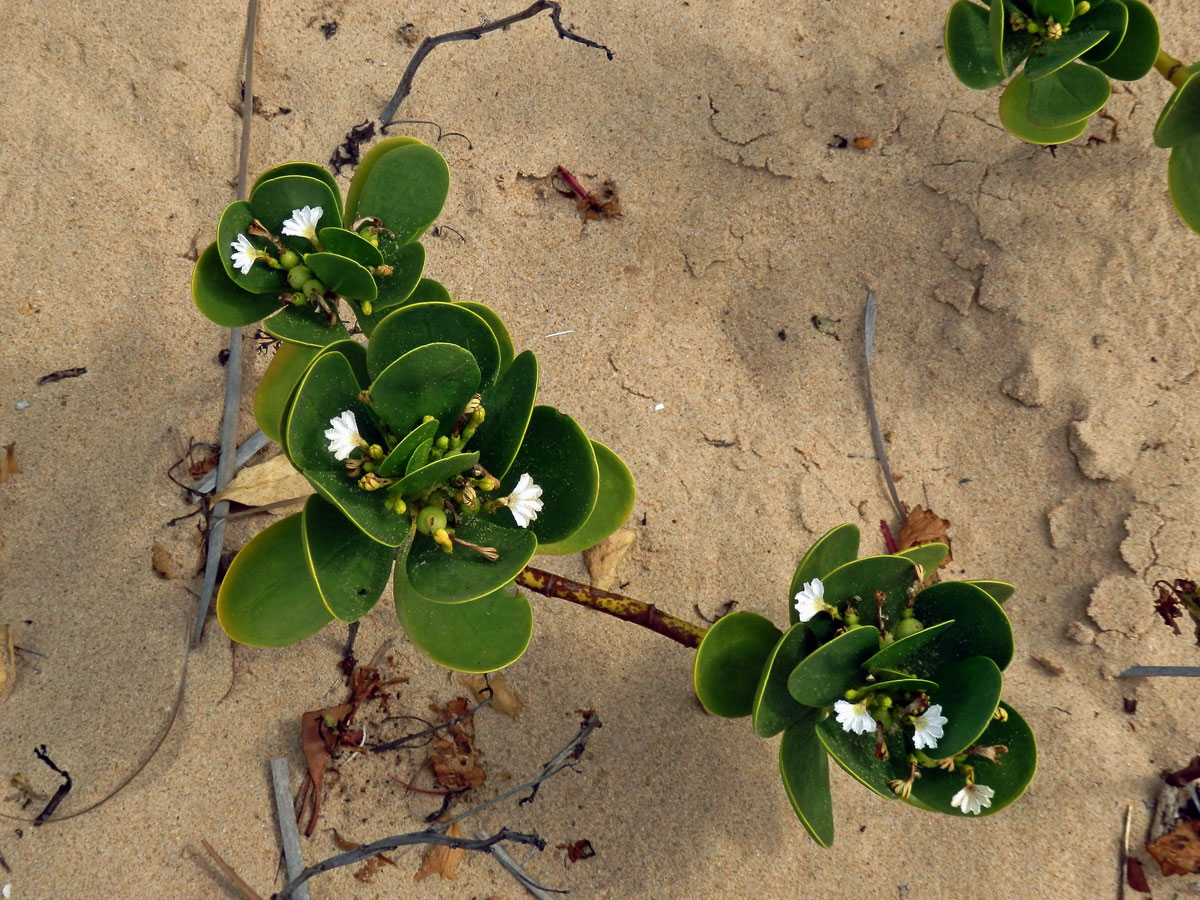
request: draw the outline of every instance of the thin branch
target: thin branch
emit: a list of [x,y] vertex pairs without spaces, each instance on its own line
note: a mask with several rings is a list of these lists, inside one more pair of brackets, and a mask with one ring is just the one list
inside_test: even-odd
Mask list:
[[893,478],[874,403],[870,371],[872,349],[875,332],[876,301],[874,291],[868,291],[864,323],[864,338],[866,406],[870,424],[873,444],[877,459],[882,469],[893,504],[899,517],[903,520],[905,515]]
[[247,900],[263,900],[262,896],[240,877],[232,867],[228,865],[212,846],[205,840],[201,838],[201,844],[222,872],[239,890]]
[[448,728],[469,717],[492,701],[493,697],[490,693],[485,699],[472,708],[448,721],[428,728],[420,732],[413,733],[389,742],[370,747],[371,753],[379,753],[395,749],[406,749],[416,746],[410,742]]
[[516,578],[516,583],[543,595],[572,602],[645,627],[686,647],[697,648],[708,630],[702,626],[693,624],[664,612],[654,605],[580,583],[542,570],[527,566]]
[[390,126],[399,107],[411,91],[412,81],[419,66],[434,48],[445,43],[468,40],[479,40],[487,33],[502,29],[523,20],[529,19],[546,10],[550,10],[550,18],[554,25],[559,38],[576,42],[588,47],[603,50],[611,61],[615,55],[608,47],[580,36],[563,26],[561,22],[561,4],[552,0],[538,0],[523,11],[479,26],[425,38],[414,54],[402,76],[398,87],[380,115],[383,130]]
[[[497,845],[490,848],[489,852],[531,895],[539,900],[554,900],[550,894],[565,894],[570,892],[566,890],[544,888],[537,884],[521,866],[501,846]],[[475,835],[481,839],[487,836],[486,831],[479,830]]]

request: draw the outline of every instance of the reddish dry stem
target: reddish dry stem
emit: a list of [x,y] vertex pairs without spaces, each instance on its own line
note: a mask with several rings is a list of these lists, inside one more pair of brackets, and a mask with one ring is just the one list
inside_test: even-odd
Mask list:
[[589,192],[584,189],[576,177],[561,164],[556,167],[558,172],[563,178],[574,193],[581,199],[585,199],[589,196]]

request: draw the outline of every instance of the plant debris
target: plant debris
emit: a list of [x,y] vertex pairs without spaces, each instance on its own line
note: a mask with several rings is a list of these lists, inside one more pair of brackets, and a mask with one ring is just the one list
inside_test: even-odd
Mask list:
[[374,137],[376,132],[375,123],[369,119],[362,123],[352,127],[345,137],[342,143],[335,148],[329,162],[335,175],[340,175],[342,168],[357,166],[361,157],[361,145],[368,142]]
[[952,561],[951,541],[948,532],[951,525],[950,521],[942,518],[932,511],[918,505],[907,510],[907,517],[899,532],[897,539],[897,547],[899,551],[930,543],[944,543],[948,549],[946,557],[938,568],[944,568]]
[[814,328],[820,333],[831,336],[840,342],[840,337],[834,329],[834,325],[840,323],[841,319],[834,319],[830,317],[814,314],[811,318],[811,322]]
[[28,300],[18,308],[18,312],[23,315],[28,315],[40,312],[40,308]]
[[514,719],[518,719],[522,705],[521,700],[509,689],[505,676],[498,674],[493,674],[489,676],[479,675],[466,675],[460,678],[460,682],[473,692],[476,702],[479,702],[490,696],[492,700],[490,706]]
[[570,844],[558,844],[556,849],[565,849],[567,853],[568,862],[574,863],[584,859],[588,859],[596,856],[596,852],[588,839],[582,839]]
[[[414,881],[420,881],[435,873],[445,880],[452,879],[458,867],[467,854],[464,849],[439,845],[432,845],[426,852],[418,871],[414,876]],[[445,832],[446,836],[453,838],[461,838],[462,834],[457,823],[450,825]]]
[[49,757],[45,744],[35,749],[35,756],[55,772],[59,774],[64,780],[40,814],[35,818],[34,825],[39,826],[49,819],[72,788],[73,784],[71,777],[67,771],[61,768]]
[[1177,579],[1172,582],[1161,580],[1157,581],[1154,586],[1159,593],[1155,603],[1155,611],[1163,620],[1165,624],[1173,630],[1176,635],[1182,634],[1176,620],[1182,617],[1185,612],[1192,616],[1195,628],[1196,642],[1200,646],[1200,589],[1195,581],[1187,579]]
[[40,386],[49,383],[55,383],[65,379],[79,377],[87,373],[86,367],[72,367],[49,373],[39,378],[36,383]]
[[4,455],[2,460],[0,460],[0,484],[6,483],[14,474],[19,474],[20,470],[15,453],[15,441],[4,445]]
[[8,696],[15,686],[16,674],[16,667],[15,650],[11,625],[7,624],[0,626],[0,701]]
[[[290,115],[293,111],[290,107],[276,106],[273,110],[264,105],[262,100],[257,94],[252,97],[252,112],[265,120],[269,121],[278,115]],[[231,109],[240,116],[243,111],[243,100],[239,99],[228,104]],[[245,98],[245,83],[243,82],[238,96]]]
[[282,453],[260,464],[244,468],[213,498],[214,502],[226,500],[253,507],[267,506],[289,500],[303,501],[313,490],[307,479],[296,470],[286,455]]
[[466,698],[458,697],[443,707],[431,703],[430,708],[442,722],[458,721],[437,733],[431,740],[432,753],[428,762],[435,780],[440,786],[454,793],[461,793],[481,786],[487,778],[475,744],[475,731],[473,715],[467,715],[470,705]]
[[578,210],[583,213],[586,219],[614,218],[622,215],[615,183],[610,180],[603,181],[597,191],[587,191],[575,176],[562,165],[558,165],[555,172],[551,177],[551,184],[555,174],[560,175],[568,187],[568,191],[555,187],[562,194],[575,197]]
[[1186,819],[1181,821],[1170,831],[1147,843],[1146,850],[1158,863],[1164,876],[1200,873],[1200,819]]
[[623,528],[613,533],[603,541],[584,551],[582,555],[593,585],[601,590],[612,591],[618,586],[620,580],[617,574],[617,569],[636,539],[636,530]]
[[174,565],[166,548],[160,542],[154,541],[152,547],[152,568],[164,579],[169,580],[178,578],[178,571]]

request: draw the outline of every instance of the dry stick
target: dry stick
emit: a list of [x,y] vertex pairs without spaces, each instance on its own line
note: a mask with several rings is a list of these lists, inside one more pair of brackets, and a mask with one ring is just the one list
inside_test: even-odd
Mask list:
[[449,42],[480,39],[488,32],[503,29],[517,22],[531,18],[546,10],[551,10],[550,17],[556,29],[559,38],[574,41],[589,47],[604,50],[609,60],[613,60],[614,54],[608,47],[577,35],[563,26],[561,22],[561,4],[552,0],[538,0],[523,11],[476,27],[425,38],[414,54],[402,76],[396,91],[380,115],[381,132],[394,123],[393,118],[402,102],[409,94],[416,71],[427,55],[438,45]]
[[[538,885],[507,851],[497,845],[490,848],[488,852],[533,896],[539,900],[555,900],[551,896],[549,890]],[[483,839],[487,837],[486,831],[480,830],[475,833],[478,838]],[[554,893],[568,893],[565,891],[554,891]]]
[[874,403],[870,371],[872,349],[875,332],[876,303],[874,291],[868,291],[864,321],[866,406],[870,424],[872,440],[877,459],[881,467],[894,506],[899,517],[903,520],[905,515],[893,478]]
[[505,828],[484,839],[454,838],[442,833],[449,826],[499,803],[517,793],[530,790],[530,795],[519,802],[523,804],[533,799],[542,783],[565,769],[574,767],[591,736],[602,724],[596,715],[585,717],[578,731],[563,749],[544,765],[541,773],[533,779],[512,789],[453,818],[439,823],[430,829],[385,838],[356,848],[307,867],[295,877],[279,892],[272,896],[272,900],[285,900],[293,896],[293,892],[316,874],[336,868],[354,864],[380,853],[410,845],[431,844],[466,850],[485,851],[501,841],[507,840],[531,845],[544,850],[545,841],[535,834],[516,832]]
[[228,865],[212,846],[205,840],[201,838],[201,844],[222,872],[239,890],[248,900],[263,900],[262,896],[241,878],[232,867]]
[[[231,328],[229,342],[229,354],[226,366],[227,376],[221,432],[221,454],[218,462],[215,488],[219,490],[229,483],[235,468],[238,422],[241,399],[242,363],[242,328]],[[249,0],[245,27],[242,126],[239,167],[237,183],[237,199],[244,200],[247,194],[248,164],[251,125],[253,116],[253,78],[254,38],[258,0]],[[196,645],[200,641],[216,581],[224,542],[228,501],[220,501],[212,511],[216,517],[208,535],[205,571],[200,606],[193,638]]]
[[590,586],[527,565],[516,577],[516,583],[543,595],[572,602],[645,627],[686,647],[697,648],[707,631],[705,627],[693,624],[662,611],[654,605]]
[[[301,844],[292,802],[287,761],[283,756],[271,759],[270,766],[272,783],[288,878],[294,880],[304,869]],[[307,885],[300,883],[293,889],[296,900],[310,900]]]

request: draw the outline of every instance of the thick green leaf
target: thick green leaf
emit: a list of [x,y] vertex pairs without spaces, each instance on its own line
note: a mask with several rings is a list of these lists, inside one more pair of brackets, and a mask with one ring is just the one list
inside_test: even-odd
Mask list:
[[[977,743],[988,746],[1003,745],[1009,749],[996,763],[980,756],[969,756],[967,762],[974,767],[976,782],[994,789],[995,793],[990,807],[982,810],[981,816],[991,815],[1005,808],[1023,794],[1035,774],[1037,763],[1037,749],[1033,734],[1024,719],[1010,706],[1001,702],[1000,707],[1007,713],[1007,721],[993,720]],[[915,782],[910,801],[914,806],[947,814],[974,818],[974,814],[966,814],[951,805],[952,798],[964,785],[965,780],[962,772],[947,772],[936,768],[922,769],[922,777]]]
[[1061,69],[1101,43],[1107,37],[1108,31],[1102,29],[1074,31],[1055,41],[1044,41],[1030,54],[1024,69],[1025,76],[1035,82]]
[[409,351],[387,366],[376,378],[369,390],[373,407],[396,434],[406,434],[419,424],[427,414],[439,421],[438,435],[448,435],[467,404],[478,390],[480,381],[479,368],[473,356],[462,347],[448,343],[431,343]]
[[968,0],[957,0],[950,9],[945,25],[944,38],[947,60],[955,77],[967,87],[978,90],[984,90],[999,84],[1005,76],[996,61],[989,31],[989,14],[987,10]]
[[415,348],[436,343],[454,344],[468,350],[474,358],[480,373],[480,385],[485,389],[493,383],[499,370],[500,354],[497,342],[489,325],[479,316],[458,304],[437,302],[408,304],[397,309],[378,324],[372,335],[367,351],[368,367],[376,377],[393,362]]
[[340,188],[334,176],[325,168],[316,164],[308,162],[290,162],[275,166],[262,173],[251,188],[251,195],[264,182],[286,175],[299,175],[315,178],[324,182],[329,188],[336,202],[339,217],[342,213],[342,205]]
[[1129,21],[1129,13],[1124,4],[1119,2],[1109,2],[1101,5],[1094,5],[1092,10],[1079,20],[1080,24],[1086,23],[1088,28],[1108,31],[1107,35],[1101,43],[1084,53],[1081,59],[1086,62],[1094,64],[1107,60],[1114,54],[1124,39]]
[[1074,15],[1074,0],[1032,0],[1032,6],[1038,18],[1044,20],[1052,18],[1058,23],[1065,26],[1070,23]]
[[327,289],[343,297],[352,298],[361,302],[375,300],[377,293],[376,283],[372,275],[364,266],[345,256],[328,252],[308,253],[304,260],[319,280],[324,283]]
[[[550,406],[534,406],[523,442],[512,467],[501,481],[498,497],[508,496],[522,473],[529,473],[533,481],[542,488],[543,509],[529,525],[529,529],[540,542],[553,543],[567,540],[587,522],[597,502],[599,483],[599,471],[592,443],[573,419]],[[496,519],[506,525],[515,521],[507,507],[495,512]]]
[[593,439],[591,443],[596,459],[599,476],[599,483],[596,504],[584,525],[566,539],[553,543],[539,543],[537,553],[544,555],[562,555],[585,550],[601,542],[618,529],[628,518],[633,509],[636,493],[633,478],[627,466],[611,449]]
[[428,599],[442,603],[458,603],[482,597],[510,583],[528,563],[536,548],[536,538],[526,530],[503,527],[478,517],[466,520],[456,530],[455,536],[471,543],[495,549],[500,557],[492,562],[479,553],[460,546],[448,554],[430,538],[417,534],[405,562],[408,582],[413,591]]
[[202,314],[211,321],[223,327],[241,327],[258,321],[280,308],[276,293],[252,293],[242,288],[229,277],[220,257],[217,243],[212,243],[200,254],[193,272],[191,292],[194,303]]
[[352,224],[362,217],[358,212],[358,200],[366,178],[380,158],[398,147],[421,143],[415,138],[404,136],[385,137],[361,157],[346,194],[345,213],[346,222]]
[[779,759],[781,776],[786,793],[801,823],[811,836],[823,847],[831,847],[834,837],[834,827],[829,780],[828,757],[816,734],[815,725],[820,711],[809,709],[804,711],[803,717],[791,724],[784,733],[780,743]]
[[354,197],[356,203],[355,214],[360,217],[373,216],[381,219],[385,227],[395,233],[397,241],[407,243],[419,238],[440,214],[448,192],[449,172],[444,159],[433,149],[419,142],[395,146],[373,160],[365,172],[361,164],[355,182],[361,185]]
[[1071,124],[1086,119],[1104,106],[1110,95],[1111,90],[1109,80],[1099,70],[1081,63],[1073,63],[1031,84],[1026,112],[1030,121],[1039,126],[1053,128]]
[[338,621],[355,622],[373,607],[381,595],[392,569],[393,548],[372,540],[344,516],[341,511],[319,495],[313,494],[306,502],[303,513],[303,536],[307,562],[326,608]]
[[[448,289],[442,283],[430,278],[422,277],[405,302],[411,303],[426,302],[442,302],[449,303],[453,301]],[[474,307],[482,304],[464,304],[479,314]]]
[[[919,584],[916,568],[910,560],[896,556],[874,556],[855,560],[836,569],[823,579],[825,602],[844,613],[847,601],[855,597],[861,623],[869,625],[878,625],[875,591],[881,591],[885,594],[882,611],[885,618],[884,629],[888,630],[894,627],[907,600],[909,589]],[[827,618],[822,614],[812,621]]]
[[828,706],[842,698],[846,691],[862,687],[867,676],[861,665],[879,650],[880,639],[878,631],[871,626],[860,626],[846,632],[812,651],[790,673],[787,683],[788,691],[797,702],[808,706],[821,707]]
[[1168,184],[1171,201],[1184,224],[1194,232],[1200,233],[1200,139],[1194,139],[1180,144],[1171,149],[1168,167]]
[[282,230],[283,223],[293,216],[294,212],[305,207],[318,207],[323,211],[317,223],[317,228],[341,226],[340,202],[335,196],[337,192],[323,179],[302,175],[285,175],[259,182],[249,197],[249,204],[258,220],[286,246],[301,254],[312,251],[315,247],[307,238],[283,235]]
[[999,101],[999,112],[1001,123],[1011,134],[1027,142],[1044,145],[1065,143],[1079,136],[1087,127],[1087,118],[1074,123],[1057,127],[1047,127],[1036,124],[1029,118],[1028,111],[1032,83],[1022,72],[1018,72],[1010,81]]
[[936,750],[928,755],[938,758],[947,758],[957,755],[976,743],[991,720],[1000,698],[1003,676],[992,660],[981,655],[952,663],[937,670],[935,679],[941,687],[931,695],[931,703],[942,705],[942,713],[948,720],[944,727],[944,733],[937,743]]
[[788,592],[788,605],[790,621],[794,625],[798,620],[798,615],[794,607],[794,597],[806,584],[814,579],[822,580],[835,569],[855,559],[858,554],[861,536],[857,525],[847,523],[833,528],[815,541],[802,558],[795,571]]
[[405,436],[380,464],[377,474],[383,479],[405,474],[407,470],[407,465],[417,449],[423,444],[431,444],[439,425],[436,419],[423,423],[415,428]]
[[278,443],[282,443],[284,417],[297,384],[319,352],[319,348],[288,343],[282,343],[260,380],[254,395],[253,408],[256,422],[267,438]]
[[339,227],[325,227],[318,230],[318,236],[325,251],[348,258],[367,268],[379,266],[385,261],[378,248],[355,232]]
[[503,479],[510,469],[524,438],[530,421],[539,380],[538,362],[532,351],[526,350],[517,356],[493,386],[481,392],[481,401],[487,415],[468,446],[479,450],[482,464],[495,477]]
[[413,474],[422,468],[428,463],[433,443],[433,438],[429,437],[422,440],[414,451],[405,465],[404,472],[405,476]]
[[472,601],[452,604],[441,603],[422,597],[414,591],[402,591],[398,584],[404,567],[397,566],[395,601],[397,618],[413,645],[428,658],[437,664],[456,671],[472,673],[488,673],[512,664],[524,654],[532,635],[533,617],[528,600],[519,593],[510,594],[510,588],[502,587],[488,595]]
[[392,240],[385,238],[380,242],[385,264],[392,266],[393,274],[386,276],[380,276],[378,280],[378,296],[375,301],[375,307],[380,310],[387,310],[408,302],[414,302],[412,295],[421,282],[426,260],[426,252],[424,246],[419,243],[399,244]]
[[909,774],[909,766],[906,762],[908,751],[903,733],[899,728],[885,733],[885,743],[888,749],[888,759],[880,760],[875,756],[876,736],[872,734],[857,734],[844,730],[834,717],[830,716],[818,722],[816,729],[818,738],[833,759],[844,771],[882,797],[893,800],[898,798],[888,786],[890,780],[905,780]]
[[[514,361],[515,349],[508,331],[499,315],[489,307],[481,303],[470,301],[458,301],[458,305],[470,310],[478,315],[486,321],[491,329],[497,341],[500,353],[500,364],[499,371],[502,375]],[[443,291],[443,287],[436,282],[431,282]],[[430,279],[422,279],[423,285]],[[450,296],[446,291],[446,300]],[[419,284],[418,291],[423,287]]]
[[963,582],[945,582],[930,586],[917,595],[914,606],[915,617],[928,626],[954,619],[954,625],[938,634],[917,658],[908,660],[912,674],[937,679],[936,671],[943,665],[976,655],[989,657],[1003,670],[1012,659],[1013,643],[1011,625],[1001,607],[982,589]]
[[282,270],[270,268],[265,262],[257,261],[245,275],[232,262],[232,244],[241,236],[245,236],[256,249],[266,250],[274,257],[278,257],[278,251],[267,239],[250,234],[250,227],[255,217],[250,205],[244,201],[236,201],[227,206],[218,223],[216,246],[219,250],[219,258],[226,274],[238,287],[253,294],[271,294],[273,300],[286,286],[285,276]]
[[998,604],[1002,604],[1013,595],[1015,591],[1015,587],[1010,583],[988,580],[970,580],[963,583],[970,584],[980,588],[990,595]]
[[285,646],[306,638],[321,629],[332,617],[325,605],[308,565],[302,537],[302,514],[297,513],[268,526],[241,549],[231,564],[220,587],[216,607],[221,626],[230,637],[238,642],[255,646]]
[[1200,136],[1200,72],[1193,72],[1181,86],[1177,88],[1162,109],[1154,130],[1154,143],[1161,148],[1170,148],[1189,140]]
[[908,559],[920,567],[925,579],[929,578],[944,561],[949,552],[948,546],[941,543],[930,543],[913,547],[899,552],[895,555]]
[[817,646],[817,640],[805,623],[797,623],[790,628],[776,644],[765,661],[755,693],[752,706],[752,725],[757,736],[767,738],[776,734],[803,718],[812,718],[812,708],[801,705],[788,692],[788,677],[805,656]]
[[1157,21],[1152,11],[1138,0],[1110,0],[1114,3],[1120,3],[1127,8],[1128,22],[1124,38],[1113,54],[1103,61],[1097,61],[1097,67],[1112,78],[1127,81],[1137,80],[1147,74],[1153,66],[1159,50],[1159,30]]
[[319,350],[318,357],[330,353],[337,352],[344,356],[350,364],[360,388],[363,389],[367,388],[371,381],[366,364],[366,347],[352,338],[348,337],[329,344]]
[[918,658],[924,647],[937,638],[939,634],[954,625],[952,620],[931,625],[909,636],[893,641],[863,663],[863,668],[873,673],[886,672],[904,672],[908,669],[910,660]]
[[1004,45],[1007,34],[1011,34],[1007,21],[1007,11],[1003,0],[998,2],[990,3],[988,13],[988,32],[993,54],[993,59],[1003,76],[1009,74],[1005,69],[1006,54]]
[[[478,459],[478,453],[463,453],[449,453],[445,456],[418,467],[408,466],[405,474],[396,484],[393,489],[404,497],[414,494],[422,493],[459,474],[474,466]],[[412,459],[420,459],[421,453],[415,452]]]
[[938,689],[938,683],[926,679],[908,678],[893,678],[863,685],[861,689],[862,693],[870,693],[882,690],[889,692],[928,692]]
[[287,342],[314,347],[322,347],[349,338],[349,333],[339,319],[331,323],[329,315],[312,304],[307,304],[302,306],[286,306],[262,322],[263,330],[275,337]]
[[765,663],[782,636],[778,628],[763,616],[748,611],[737,611],[722,617],[707,631],[696,653],[693,670],[693,682],[697,697],[709,713],[728,718],[738,718],[751,714],[758,684]]

